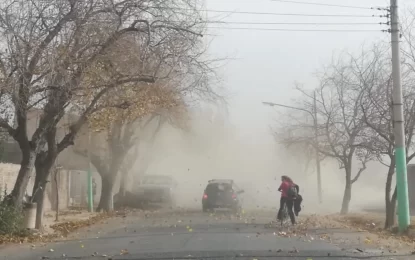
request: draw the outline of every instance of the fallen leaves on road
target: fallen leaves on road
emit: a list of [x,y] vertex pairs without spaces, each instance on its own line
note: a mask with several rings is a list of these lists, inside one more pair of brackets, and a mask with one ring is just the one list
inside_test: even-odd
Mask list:
[[[44,234],[40,232],[36,231],[29,230],[23,234],[17,235],[0,235],[0,244],[13,243],[28,243],[43,242],[43,243],[55,241],[56,239],[67,236],[71,232],[75,231],[81,228],[89,226],[112,216],[112,214],[100,214],[91,217],[85,220],[73,220],[55,224],[50,226],[55,233],[49,234]],[[35,249],[35,247],[33,246],[30,248]]]
[[295,248],[292,249],[294,250],[290,250],[289,253],[299,253],[299,251]]
[[[58,234],[50,234],[32,233],[27,233],[29,234],[19,235],[1,235],[0,238],[0,246],[1,244],[14,243],[20,243],[20,244],[24,243],[45,242],[50,242],[54,240],[59,237]],[[31,248],[34,249],[34,247]]]
[[113,216],[112,214],[104,213],[103,214],[99,214],[91,217],[89,219],[83,220],[77,220],[67,221],[65,222],[52,225],[51,227],[54,231],[63,236],[67,236],[68,234],[81,228],[96,224],[100,221],[101,221],[110,217]]
[[[382,228],[384,219],[383,215],[375,214],[351,214],[343,216],[338,215],[333,217],[333,219],[348,226],[350,228],[356,228],[361,231],[375,234],[382,238],[388,239],[392,237],[400,240],[407,243],[415,243],[415,227],[410,227],[407,233],[401,234],[397,234],[396,230],[386,230]],[[368,238],[364,243],[371,243],[372,241]]]
[[128,250],[127,249],[123,249],[120,251],[120,255],[125,255],[129,254]]

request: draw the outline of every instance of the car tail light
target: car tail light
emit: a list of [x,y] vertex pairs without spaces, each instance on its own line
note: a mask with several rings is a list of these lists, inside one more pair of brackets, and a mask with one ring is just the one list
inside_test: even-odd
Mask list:
[[232,198],[235,199],[236,199],[237,195],[236,194],[232,194]]
[[203,199],[207,199],[208,198],[207,194],[204,194],[203,197]]

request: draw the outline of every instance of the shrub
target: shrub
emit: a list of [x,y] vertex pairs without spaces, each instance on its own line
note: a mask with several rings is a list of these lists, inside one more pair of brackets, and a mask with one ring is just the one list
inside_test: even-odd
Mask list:
[[23,224],[23,215],[21,210],[9,205],[4,200],[5,197],[7,193],[5,189],[3,192],[4,192],[3,196],[0,195],[0,235],[20,235],[24,233]]

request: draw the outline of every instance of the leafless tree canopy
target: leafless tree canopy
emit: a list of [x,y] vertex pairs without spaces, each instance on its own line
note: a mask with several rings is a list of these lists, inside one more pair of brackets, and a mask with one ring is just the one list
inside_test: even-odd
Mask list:
[[[0,27],[4,49],[0,52],[2,79],[2,103],[13,106],[3,110],[2,126],[7,128],[11,134],[16,135],[20,130],[9,125],[11,118],[15,111],[19,128],[19,119],[32,107],[45,108],[45,115],[40,124],[39,130],[33,135],[33,140],[38,140],[47,127],[62,118],[63,109],[70,105],[70,101],[76,97],[85,96],[92,100],[82,109],[91,113],[95,106],[97,99],[116,86],[133,82],[153,82],[157,79],[167,77],[171,74],[194,75],[188,72],[206,64],[199,63],[198,56],[202,55],[200,38],[203,32],[203,19],[197,10],[195,1],[176,0],[170,1],[124,1],[98,0],[78,1],[72,0],[40,1],[11,0],[0,3]],[[119,51],[111,51],[112,55],[131,54],[134,48],[137,50],[135,58],[141,61],[141,65],[129,69],[128,73],[122,67],[122,60],[117,63],[107,55],[110,49]],[[126,37],[136,39],[130,46],[119,40]],[[204,91],[209,86],[198,84],[199,91]],[[199,74],[199,83],[203,80],[204,74]],[[186,77],[176,77],[178,81]],[[125,62],[126,67],[132,63]]]
[[[205,49],[202,39],[205,28],[204,16],[200,13],[198,0],[115,0],[5,0],[0,2],[0,100],[3,105],[0,112],[0,127],[4,128],[19,144],[23,156],[21,168],[12,197],[19,201],[27,185],[28,175],[36,158],[38,169],[47,172],[59,153],[73,143],[76,134],[89,117],[105,106],[105,100],[110,100],[119,89],[136,91],[141,86],[158,82],[158,86],[166,84],[176,93],[180,93],[189,100],[202,96],[207,99],[215,99],[219,97],[212,89],[209,81],[214,75],[214,69],[211,62],[206,60]],[[68,134],[61,140],[56,140],[56,126],[68,109],[79,114],[79,119],[71,125]],[[38,126],[31,137],[27,133],[27,117],[28,111],[35,108],[42,112]],[[119,104],[110,104],[114,106],[125,106],[125,100]]]
[[[323,72],[319,74],[320,86],[316,91],[317,136],[318,140],[313,137],[312,125],[303,121],[291,123],[286,126],[291,131],[291,136],[282,138],[282,142],[288,145],[301,143],[311,145],[325,157],[335,159],[339,164],[340,168],[344,169],[346,180],[344,196],[341,213],[347,213],[351,196],[352,183],[356,182],[366,167],[367,162],[376,158],[377,151],[374,147],[376,136],[367,125],[367,117],[372,105],[367,99],[368,90],[373,89],[380,91],[380,86],[385,86],[390,80],[387,70],[388,64],[385,54],[385,49],[380,46],[374,46],[371,50],[363,49],[360,55],[352,55],[348,53],[343,53],[338,57],[334,58],[331,64],[324,68]],[[298,88],[302,96],[299,102],[304,110],[314,111],[314,96],[305,90]],[[359,162],[359,169],[356,173],[352,173],[352,166],[355,161]]]

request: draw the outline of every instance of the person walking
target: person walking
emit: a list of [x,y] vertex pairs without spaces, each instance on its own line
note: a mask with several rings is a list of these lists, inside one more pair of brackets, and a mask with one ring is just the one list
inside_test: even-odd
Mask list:
[[282,217],[282,211],[286,205],[287,209],[292,225],[295,225],[296,223],[295,217],[293,209],[294,205],[294,201],[297,197],[298,196],[299,186],[294,183],[291,178],[285,175],[281,177],[281,183],[278,189],[281,193],[280,203],[280,207],[278,212],[277,219],[281,221]]

